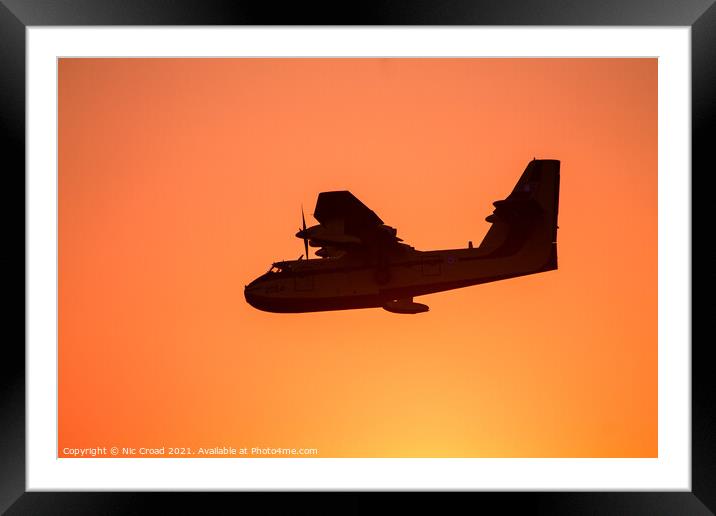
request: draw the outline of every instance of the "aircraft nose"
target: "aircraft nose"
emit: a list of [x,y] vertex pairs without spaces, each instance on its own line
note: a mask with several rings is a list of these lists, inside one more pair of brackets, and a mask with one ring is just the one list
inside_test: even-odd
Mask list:
[[247,303],[257,309],[261,309],[266,299],[264,292],[263,276],[259,276],[246,286],[244,290],[244,296]]
[[246,302],[254,308],[263,311],[273,311],[272,306],[273,306],[271,297],[264,294],[263,288],[249,285],[245,287],[244,294]]
[[256,295],[256,289],[255,285],[250,284],[245,287],[244,294],[246,302],[251,306],[256,307],[257,296]]

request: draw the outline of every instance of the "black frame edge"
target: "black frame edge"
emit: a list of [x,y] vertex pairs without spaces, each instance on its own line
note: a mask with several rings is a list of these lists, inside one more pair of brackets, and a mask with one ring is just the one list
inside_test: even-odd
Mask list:
[[[692,252],[692,486],[692,491],[708,507],[716,513],[716,405],[713,394],[716,390],[714,384],[713,361],[708,359],[709,339],[696,337],[716,311],[713,300],[706,302],[715,287],[714,274],[708,267],[714,263],[716,255],[707,253],[709,247],[703,236],[714,234],[710,226],[714,217],[710,211],[706,211],[707,201],[706,196],[715,189],[712,153],[716,123],[716,4],[714,4],[692,24]],[[694,237],[700,234],[700,240]]]
[[[2,263],[7,278],[19,278],[19,274],[13,274],[9,271],[25,271],[25,182],[25,108],[25,25],[0,2],[0,116],[0,126],[5,149],[3,170],[9,194],[6,199],[18,199],[22,204],[22,221],[18,220],[18,214],[9,203],[2,203],[4,220],[14,222],[6,225],[9,229],[6,249],[15,248],[21,250],[19,255],[3,252]],[[0,378],[0,407],[3,423],[0,428],[0,512],[7,508],[13,500],[21,496],[25,489],[25,288],[18,285],[21,297],[13,302],[10,309],[5,311],[8,316],[7,321],[17,325],[22,321],[22,344],[15,338],[6,338]]]

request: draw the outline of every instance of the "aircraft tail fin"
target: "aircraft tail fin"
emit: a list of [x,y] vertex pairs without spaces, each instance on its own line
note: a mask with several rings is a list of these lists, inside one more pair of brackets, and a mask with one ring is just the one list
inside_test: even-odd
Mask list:
[[539,271],[553,270],[557,268],[557,228],[560,174],[560,162],[556,160],[535,160],[530,162],[507,198],[493,203],[495,207],[494,212],[485,219],[493,224],[479,246],[481,254],[491,257],[508,257],[519,253],[524,255],[527,261],[524,267],[543,266]]

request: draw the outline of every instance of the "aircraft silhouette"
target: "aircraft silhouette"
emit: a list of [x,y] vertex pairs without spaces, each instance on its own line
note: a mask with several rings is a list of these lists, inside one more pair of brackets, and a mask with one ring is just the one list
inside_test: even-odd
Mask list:
[[467,248],[425,251],[419,251],[401,241],[395,229],[387,225],[371,210],[348,191],[321,192],[313,214],[319,225],[307,227],[303,216],[303,226],[295,236],[304,240],[306,258],[309,246],[321,248],[315,253],[320,259],[302,259],[273,263],[270,270],[245,286],[245,300],[256,309],[270,312],[291,313],[380,307],[394,313],[413,314],[428,311],[428,305],[414,302],[413,297],[557,269],[557,226],[560,176],[560,162],[556,160],[533,160],[528,165],[508,197],[493,203],[495,211],[485,219],[492,224],[479,246],[473,247],[471,240]]

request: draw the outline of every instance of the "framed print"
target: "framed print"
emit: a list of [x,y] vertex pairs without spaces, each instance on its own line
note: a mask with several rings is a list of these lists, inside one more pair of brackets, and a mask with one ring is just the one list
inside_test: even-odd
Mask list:
[[[586,5],[569,13],[551,6],[487,9],[475,4],[440,14],[426,8],[389,9],[348,20],[339,16],[180,4],[172,10],[137,5],[118,12],[110,6],[5,2],[3,13],[4,118],[25,186],[25,343],[15,343],[6,381],[3,504],[8,513],[125,512],[152,498],[183,512],[257,491],[290,491],[286,506],[310,511],[321,503],[301,491],[342,491],[344,511],[382,504],[375,491],[468,491],[473,501],[549,513],[709,514],[714,506],[711,383],[693,315],[706,308],[691,302],[692,293],[709,287],[708,272],[693,288],[693,233],[704,218],[693,215],[693,179],[704,177],[713,95],[716,9],[709,2],[623,9],[618,14]],[[190,496],[183,491],[221,491]]]

